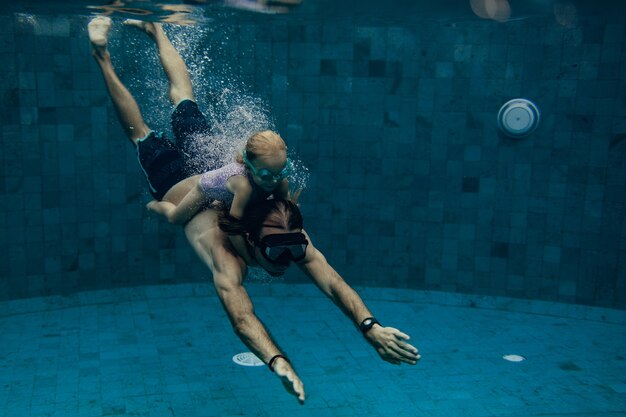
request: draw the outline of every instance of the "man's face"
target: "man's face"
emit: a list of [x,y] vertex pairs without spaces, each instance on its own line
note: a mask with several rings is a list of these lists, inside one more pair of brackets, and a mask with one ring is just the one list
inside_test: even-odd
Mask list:
[[[261,267],[272,276],[279,276],[283,275],[290,265],[291,261],[285,262],[271,262],[262,254],[257,245],[253,245],[255,258]],[[281,226],[271,227],[271,222],[269,225],[262,228],[258,239],[262,239],[267,236],[280,233],[294,233],[301,232],[301,229],[295,229],[289,230],[285,229]]]

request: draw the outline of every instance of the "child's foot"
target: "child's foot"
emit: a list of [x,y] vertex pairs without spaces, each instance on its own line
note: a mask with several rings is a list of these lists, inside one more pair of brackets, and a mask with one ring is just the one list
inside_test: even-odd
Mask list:
[[145,32],[152,37],[154,37],[156,33],[157,27],[158,24],[151,22],[134,19],[125,19],[124,24],[135,27]]
[[109,17],[100,16],[91,20],[88,25],[88,29],[89,39],[93,48],[95,54],[99,54],[100,55],[106,52],[108,40],[108,33],[112,23]]

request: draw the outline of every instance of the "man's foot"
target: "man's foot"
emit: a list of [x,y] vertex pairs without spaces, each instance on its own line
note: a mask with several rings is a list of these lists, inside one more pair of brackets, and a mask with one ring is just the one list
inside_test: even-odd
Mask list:
[[158,24],[160,27],[160,24],[151,22],[134,19],[126,19],[123,23],[126,25],[132,26],[142,30],[152,37],[154,37],[156,33]]
[[99,16],[91,20],[88,25],[88,29],[89,39],[93,48],[95,54],[101,55],[106,52],[108,40],[108,33],[112,23],[111,19],[109,17]]

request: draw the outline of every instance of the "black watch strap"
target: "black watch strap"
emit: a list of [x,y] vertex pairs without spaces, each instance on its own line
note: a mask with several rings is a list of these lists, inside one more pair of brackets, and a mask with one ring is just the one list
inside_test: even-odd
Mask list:
[[363,334],[364,335],[376,324],[380,324],[375,317],[369,317],[367,318],[366,318],[360,323],[359,328]]

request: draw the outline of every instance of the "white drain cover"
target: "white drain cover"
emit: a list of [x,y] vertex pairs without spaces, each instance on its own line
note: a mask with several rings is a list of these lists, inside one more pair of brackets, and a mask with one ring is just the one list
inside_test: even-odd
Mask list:
[[504,355],[503,358],[504,359],[511,362],[521,362],[525,360],[525,357],[524,357],[520,355],[512,354],[508,354],[510,355]]
[[243,352],[237,354],[233,356],[232,360],[237,364],[243,366],[265,366],[264,362],[251,352]]

